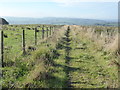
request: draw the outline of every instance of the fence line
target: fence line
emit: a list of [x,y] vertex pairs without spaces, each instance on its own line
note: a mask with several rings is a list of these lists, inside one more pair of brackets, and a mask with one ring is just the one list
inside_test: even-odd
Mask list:
[[44,25],[42,28],[42,39],[44,39]]
[[[2,31],[0,31],[0,42],[2,43],[0,44],[0,65],[1,65],[1,67],[4,67],[4,31],[2,30]],[[26,39],[25,38],[27,37],[25,35],[26,33],[25,33],[25,29],[22,28],[23,29],[22,31],[22,52],[24,56],[26,54]],[[51,27],[49,28],[47,27],[47,30],[44,30],[45,27],[44,26],[42,27],[42,31],[41,32],[42,32],[42,39],[44,39],[45,38],[45,31],[46,31],[46,37],[48,38],[50,36],[53,34],[53,30],[52,29],[54,29]],[[39,30],[37,28],[32,29],[34,30],[34,39],[35,39],[35,45],[39,44],[37,43],[37,37],[38,37],[37,32],[39,32]],[[49,29],[51,29],[49,30]],[[49,32],[50,31],[50,32]]]
[[51,35],[51,29],[52,29],[50,25],[50,37]]
[[25,42],[25,30],[23,30],[22,38],[23,46],[23,54],[24,56],[26,54],[25,45],[26,47]]
[[4,47],[3,48],[4,44],[4,38],[3,40],[4,35],[3,31],[0,31],[0,42],[1,40],[0,49],[0,63],[3,68],[4,66],[3,62],[4,56],[4,49],[3,51]]
[[49,31],[47,26],[46,34],[48,38],[48,31]]
[[37,45],[37,28],[35,28],[35,45]]

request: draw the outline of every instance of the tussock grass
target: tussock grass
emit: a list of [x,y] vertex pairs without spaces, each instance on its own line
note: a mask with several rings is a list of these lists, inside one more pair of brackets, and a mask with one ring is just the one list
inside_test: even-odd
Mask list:
[[[82,29],[81,26],[72,26],[73,31],[72,29],[71,32],[73,34],[72,37],[73,39],[72,43],[72,47],[74,47],[74,48],[71,52],[71,57],[73,58],[70,63],[71,67],[73,67],[75,69],[72,73],[72,70],[70,74],[71,78],[71,83],[74,87],[79,88],[117,88],[118,86],[118,69],[116,65],[115,64],[111,64],[111,62],[116,61],[117,61],[117,58],[115,54],[112,54],[112,50],[111,53],[109,50],[109,52],[105,50],[105,46],[104,48],[101,48],[101,45],[103,44],[99,44],[97,41],[97,38],[99,41],[99,37],[95,36],[96,37],[93,42],[91,39],[93,38],[89,37],[88,32],[90,33],[92,30],[91,26],[90,29],[83,31],[85,30],[80,30]],[[93,36],[95,34],[94,32]],[[75,48],[76,47],[78,48]]]
[[[115,27],[90,26],[83,26],[71,25],[70,27],[71,31],[67,30],[68,25],[62,26],[56,26],[56,30],[54,32],[53,36],[48,37],[43,40],[38,41],[38,45],[34,46],[34,38],[30,39],[33,34],[30,30],[26,29],[28,33],[27,39],[28,37],[27,43],[29,43],[26,48],[27,49],[30,47],[36,49],[34,50],[31,49],[27,51],[26,55],[22,55],[22,51],[17,51],[17,44],[12,46],[15,46],[14,52],[9,55],[7,54],[12,51],[13,50],[9,50],[12,42],[13,44],[17,42],[15,38],[19,35],[18,42],[22,36],[16,33],[19,32],[20,32],[21,28],[19,27],[25,28],[21,25],[20,27],[17,26],[11,25],[13,26],[5,26],[4,28],[6,31],[5,35],[9,36],[7,37],[12,37],[13,41],[9,42],[11,39],[7,38],[5,39],[9,44],[6,43],[7,47],[4,47],[10,52],[6,52],[6,62],[5,60],[6,65],[3,69],[3,88],[57,88],[64,88],[68,87],[79,88],[117,88],[118,86],[118,80],[117,82],[118,76],[118,70],[117,66],[118,62],[117,60],[118,56],[116,54],[119,50],[118,46],[116,45],[120,42],[116,42],[118,41],[117,31],[116,33],[117,28]],[[39,25],[26,25],[27,28],[33,28]],[[14,32],[14,28],[16,27],[16,32],[15,34]],[[41,39],[41,35],[39,32],[39,39]],[[41,26],[37,29],[41,30]],[[9,31],[9,29],[11,30],[13,31]],[[32,40],[31,42],[29,41]]]
[[[26,30],[26,36],[27,34],[26,40],[27,46],[26,44],[26,49],[31,46],[33,48],[35,48],[35,50],[26,50],[26,55],[22,55],[22,51],[19,51],[22,49],[20,43],[22,43],[20,38],[22,38],[21,34],[17,34],[20,33],[22,33],[21,28],[18,27],[20,26],[16,26],[12,25],[14,26],[5,26],[6,30],[5,29],[5,34],[8,35],[9,38],[5,38],[5,42],[8,42],[5,44],[7,47],[6,46],[6,50],[9,52],[5,52],[6,56],[5,57],[5,61],[4,61],[6,64],[4,68],[3,69],[3,75],[4,75],[2,79],[3,82],[2,85],[3,88],[36,88],[41,87],[46,88],[44,87],[49,87],[49,82],[47,82],[47,78],[48,79],[51,77],[50,66],[51,68],[54,63],[53,60],[55,57],[55,53],[52,51],[55,51],[55,45],[57,41],[57,39],[61,37],[63,35],[59,35],[65,31],[63,29],[59,34],[58,32],[54,32],[54,35],[55,36],[46,38],[42,41],[43,40],[39,41],[37,46],[34,46],[34,31]],[[28,26],[31,28],[36,27],[35,25],[25,25]],[[16,38],[15,40],[16,36],[18,39],[19,44],[15,42]],[[9,48],[8,46],[12,46],[13,48],[13,49],[8,50]],[[14,29],[16,27],[18,30],[12,30]],[[14,31],[9,31],[8,29],[9,29]],[[13,46],[17,47],[15,49]],[[12,42],[10,42],[11,40],[12,38]],[[19,46],[16,45],[20,44],[19,45]],[[23,27],[25,27],[24,25]],[[39,36],[41,36],[40,34]],[[19,37],[17,37],[18,35]],[[31,41],[32,39],[32,43]],[[10,56],[9,54],[10,52]],[[53,41],[55,42],[52,42]],[[17,53],[18,52],[20,53]],[[12,57],[14,58],[11,58]]]

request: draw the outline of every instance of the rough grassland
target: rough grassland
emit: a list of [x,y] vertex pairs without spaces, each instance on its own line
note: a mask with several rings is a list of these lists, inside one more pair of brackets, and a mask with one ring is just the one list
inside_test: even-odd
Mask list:
[[[88,27],[71,25],[69,28],[66,24],[66,26],[56,26],[54,34],[43,40],[41,38],[41,34],[39,31],[38,36],[38,45],[34,46],[34,31],[26,30],[27,49],[30,45],[31,46],[37,49],[35,50],[27,50],[27,54],[24,56],[22,55],[21,46],[21,35],[22,31],[21,31],[21,26],[16,27],[20,30],[10,30],[12,31],[6,30],[4,34],[8,35],[8,38],[5,38],[5,44],[6,48],[5,55],[5,61],[6,65],[3,69],[2,67],[3,73],[2,84],[3,88],[117,88],[118,86],[118,67],[116,63],[118,58],[116,54],[116,50],[111,51],[106,49],[106,46],[109,44],[108,41],[110,42],[110,39],[106,39],[104,35],[108,35],[103,33],[102,41],[107,40],[103,43],[101,43],[100,39],[96,34],[97,33],[92,34],[90,34],[94,32],[88,28],[95,29],[99,35],[99,31],[104,32],[103,29],[105,30],[109,28],[105,27]],[[114,40],[115,33],[108,38],[112,38],[111,40]],[[35,27],[39,25],[32,25],[30,26],[26,26],[29,27]],[[99,38],[89,38],[92,37],[91,35],[95,35],[93,36]],[[7,27],[12,29],[12,27],[6,26]],[[39,30],[43,30],[40,27]],[[89,37],[88,36],[87,37],[89,31]],[[12,26],[15,27],[17,26]]]

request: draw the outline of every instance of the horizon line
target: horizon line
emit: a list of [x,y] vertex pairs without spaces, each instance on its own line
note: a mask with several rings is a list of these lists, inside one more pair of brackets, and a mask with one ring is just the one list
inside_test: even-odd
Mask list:
[[46,17],[48,16],[44,17],[30,17],[24,16],[26,17],[20,16],[0,16],[0,18],[4,17],[8,17],[19,18],[37,18],[35,19],[40,18],[72,18],[85,19],[90,19],[103,20],[119,20],[117,19],[112,19],[114,18],[110,19],[105,19],[95,18],[91,18],[79,17],[58,17],[50,16]]

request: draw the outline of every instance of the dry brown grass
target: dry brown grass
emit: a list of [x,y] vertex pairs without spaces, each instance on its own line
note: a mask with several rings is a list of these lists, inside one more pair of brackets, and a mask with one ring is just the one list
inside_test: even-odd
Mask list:
[[63,35],[64,35],[65,29],[66,31],[68,26],[66,25],[60,28],[55,28],[58,30],[55,30],[54,35],[51,37],[47,39],[48,44],[49,42],[54,48],[56,44],[59,40]]
[[[91,40],[95,43],[100,47],[104,49],[105,50],[116,53],[119,49],[120,51],[120,45],[119,47],[120,43],[120,40],[119,40],[120,36],[119,34],[119,38],[118,36],[118,35],[117,31],[118,33],[118,28],[116,27],[110,27],[96,26],[81,26],[73,25],[71,26],[72,28],[70,29],[75,30],[76,30],[76,33],[80,33],[80,36],[83,38],[89,38],[87,39]],[[100,34],[99,31],[99,30],[102,30]],[[97,30],[98,30],[98,32],[94,32]],[[107,31],[108,29],[108,33]],[[119,41],[119,44],[118,42]]]

